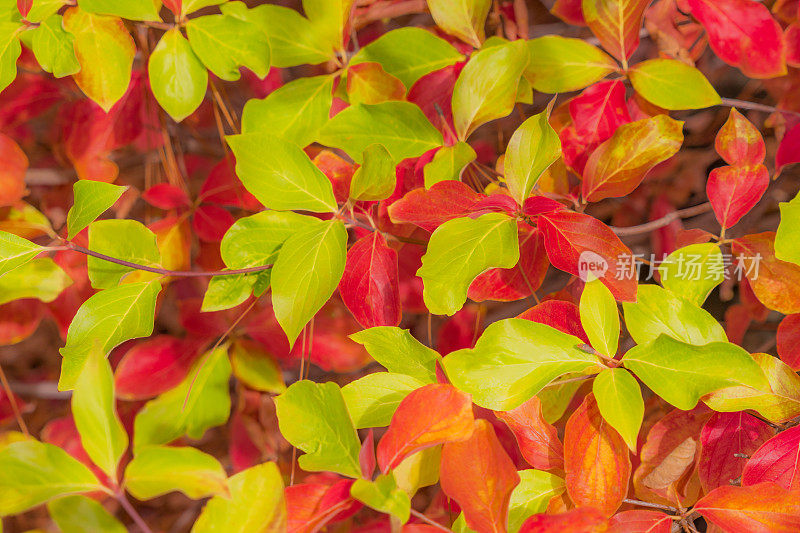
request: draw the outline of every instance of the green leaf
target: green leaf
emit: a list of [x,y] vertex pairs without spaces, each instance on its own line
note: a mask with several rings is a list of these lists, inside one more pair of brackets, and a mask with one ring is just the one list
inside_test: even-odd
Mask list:
[[408,375],[426,383],[436,383],[436,363],[441,361],[441,356],[435,351],[419,342],[408,330],[390,326],[377,326],[360,331],[349,336],[354,341],[363,345],[372,357],[391,372]]
[[[112,257],[147,266],[154,266],[159,264],[161,260],[161,255],[156,242],[156,237],[153,232],[138,221],[127,219],[111,219],[92,222],[89,226],[89,248],[93,251],[107,255]],[[94,288],[106,289],[116,287],[126,275],[132,272],[142,272],[132,268],[95,257],[89,256],[87,260],[88,274]],[[143,276],[154,276],[154,273],[142,273]]]
[[161,4],[161,0],[126,0],[122,1],[118,0],[79,0],[78,4],[85,11],[101,15],[114,15],[128,20],[147,21],[157,21],[161,20],[159,14]]
[[358,436],[349,415],[339,386],[332,382],[317,383],[307,380],[302,380],[294,383],[281,395],[274,399],[281,434],[293,445],[306,453],[298,459],[299,467],[308,472],[325,471],[335,472],[353,478],[361,477],[358,457],[360,446]]
[[396,186],[396,178],[395,165],[390,154],[384,146],[379,144],[372,144],[367,147],[362,158],[363,162],[353,175],[350,186],[350,197],[355,200],[366,201],[374,201],[386,199],[393,193]]
[[302,0],[303,11],[310,21],[319,38],[328,45],[329,50],[339,51],[343,50],[344,33],[345,27],[349,22],[354,0]]
[[581,323],[593,348],[603,355],[614,357],[617,351],[620,331],[620,323],[617,305],[615,300],[609,289],[597,278],[585,284],[580,300],[579,308]]
[[167,444],[184,435],[195,440],[201,439],[208,428],[223,424],[229,418],[231,402],[229,392],[229,383],[231,368],[227,353],[227,346],[223,345],[201,357],[187,376],[179,385],[147,403],[137,415],[134,424],[134,453],[144,446]]
[[634,377],[627,371],[621,368],[610,368],[602,371],[594,380],[593,392],[602,416],[623,438],[631,451],[636,454],[637,446],[637,440],[644,416],[644,404],[639,385]]
[[475,404],[490,409],[501,411],[514,409],[535,395],[550,382],[566,373],[585,373],[599,371],[599,358],[578,348],[584,344],[579,338],[561,332],[549,326],[522,319],[504,319],[489,325],[478,340],[474,349],[464,349],[449,354],[442,362],[450,381],[459,389],[472,395]]
[[136,450],[133,460],[126,467],[124,484],[127,491],[139,500],[148,500],[177,490],[192,499],[198,499],[213,495],[221,494],[228,495],[227,476],[221,464],[212,456],[191,447],[144,446]]
[[0,22],[0,91],[3,91],[16,78],[17,70],[16,62],[21,53],[21,46],[19,38],[19,34],[25,27],[17,22]]
[[713,316],[689,301],[655,285],[639,285],[636,303],[623,303],[624,318],[628,331],[637,344],[646,344],[655,339],[661,334],[665,334],[677,340],[691,344],[702,345],[711,342],[727,342],[727,337],[723,328]]
[[35,298],[43,302],[50,302],[56,299],[62,291],[73,283],[67,273],[50,258],[38,258],[0,277],[0,305],[15,300],[27,298]]
[[216,496],[208,502],[192,528],[192,533],[268,533],[286,530],[287,513],[282,475],[274,462],[257,464],[229,478],[228,483],[230,498]]
[[44,71],[51,73],[58,78],[78,73],[80,68],[74,49],[74,36],[63,29],[62,24],[62,17],[58,15],[52,15],[41,23],[38,28],[34,30],[32,40],[32,49],[37,60]]
[[385,33],[377,39],[360,49],[350,61],[350,65],[366,62],[378,62],[387,73],[399,79],[407,88],[411,88],[418,79],[427,74],[449,66],[463,59],[463,55],[454,47],[445,40],[424,29],[415,27],[403,27]]
[[428,7],[437,26],[446,32],[457,37],[463,41],[470,44],[475,48],[480,48],[485,38],[484,28],[489,10],[492,4],[491,0],[428,0]]
[[527,119],[513,134],[508,144],[504,161],[506,183],[512,196],[521,206],[541,176],[561,155],[561,143],[558,135],[549,123],[550,105],[548,109]]
[[239,305],[247,300],[252,294],[254,285],[258,276],[254,274],[238,274],[234,275],[221,275],[212,277],[205,292],[201,308],[201,312],[210,312],[230,309]]
[[90,533],[94,532],[115,533],[127,533],[127,528],[111,514],[97,501],[89,497],[81,495],[71,495],[48,502],[47,507],[51,517],[62,533]]
[[796,264],[800,264],[800,239],[796,238],[797,229],[800,228],[800,193],[794,199],[789,202],[782,202],[779,204],[780,214],[780,221],[778,226],[774,244],[775,255],[777,259]]
[[112,479],[116,479],[118,464],[128,445],[128,436],[116,412],[114,385],[114,377],[109,363],[99,345],[90,351],[87,361],[76,382],[71,402],[72,413],[83,447],[93,463],[99,467]]
[[662,108],[672,110],[699,109],[719,105],[721,100],[719,95],[706,78],[699,70],[681,61],[674,59],[659,58],[641,62],[629,69],[628,76],[636,92],[652,103]]
[[136,51],[136,47],[122,20],[116,17],[91,14],[77,7],[72,7],[65,12],[63,20],[64,29],[75,36],[74,45],[75,53],[81,68],[74,76],[75,81],[81,90],[107,112],[124,95],[130,84],[133,61]]
[[519,470],[520,483],[514,488],[509,502],[508,523],[508,532],[516,533],[527,518],[535,514],[545,513],[550,499],[561,494],[565,491],[565,480],[548,472],[532,469]]
[[251,389],[280,395],[286,389],[280,367],[272,356],[261,349],[257,345],[240,341],[234,344],[231,353],[231,359],[234,376]]
[[513,268],[519,260],[519,247],[516,221],[505,214],[497,213],[489,213],[474,219],[465,217],[450,220],[441,225],[433,232],[417,275],[422,278],[424,286],[423,295],[426,306],[432,314],[454,315],[465,303],[469,286],[478,275],[491,268]]
[[340,220],[323,221],[297,232],[286,240],[272,269],[272,303],[276,318],[292,346],[302,330],[327,301],[336,289],[344,271],[346,257],[347,231]]
[[84,302],[75,315],[68,329],[66,344],[60,351],[62,358],[61,375],[59,381],[59,390],[68,390],[73,389],[95,343],[99,342],[103,353],[107,354],[116,346],[127,340],[151,335],[153,331],[156,298],[161,289],[160,282],[155,281],[126,284],[96,293]]
[[424,186],[428,189],[438,182],[449,180],[460,180],[462,172],[467,165],[476,159],[477,155],[473,149],[468,143],[462,141],[450,146],[446,146],[439,149],[435,154],[432,160],[424,166]]
[[412,498],[420,488],[430,486],[436,484],[439,480],[439,471],[441,460],[441,445],[422,449],[405,458],[397,467],[392,470],[398,487],[405,491]]
[[337,204],[330,181],[311,161],[306,153],[299,147],[291,142],[267,133],[260,132],[229,136],[225,138],[236,156],[236,174],[247,189],[267,208],[277,210],[302,210],[314,212],[335,212]]
[[63,450],[53,445],[40,442],[31,439],[13,443],[0,450],[0,516],[17,514],[39,505],[57,497],[72,494],[103,490],[105,489],[90,470]]
[[44,248],[14,234],[3,231],[0,231],[0,277],[34,259]]
[[165,33],[150,56],[148,64],[148,74],[153,95],[164,110],[178,123],[190,115],[198,108],[205,98],[208,76],[206,69],[195,54],[189,42],[182,35],[179,29],[175,28]]
[[701,396],[726,387],[742,385],[762,390],[769,390],[769,384],[764,373],[747,351],[731,343],[725,342],[713,342],[700,346],[691,345],[674,339],[666,335],[660,335],[657,339],[646,344],[639,344],[628,351],[622,359],[624,366],[634,372],[641,381],[667,402],[682,410],[693,409]]
[[316,139],[322,126],[328,121],[332,102],[333,76],[315,76],[298,78],[289,82],[271,93],[264,100],[252,99],[247,101],[244,107],[242,118],[242,133],[266,132],[281,137],[302,147],[309,145]]
[[330,44],[325,42],[324,37],[318,33],[310,21],[294,10],[286,7],[266,4],[260,5],[248,10],[243,2],[228,2],[222,6],[222,13],[248,21],[256,25],[268,37],[271,51],[271,61],[273,66],[281,68],[292,67],[303,64],[309,64],[314,65],[325,62],[334,57],[334,52]]
[[561,419],[572,401],[579,388],[583,385],[583,381],[567,381],[573,378],[580,377],[580,374],[565,374],[560,378],[541,390],[537,395],[541,402],[543,419],[550,424],[554,424]]
[[549,35],[528,41],[530,61],[524,74],[536,90],[548,93],[556,93],[580,90],[592,84],[618,68],[617,63],[609,56],[596,47],[580,39]]
[[385,372],[375,372],[349,383],[342,388],[342,393],[349,413],[357,429],[388,426],[395,411],[400,402],[412,391],[424,386],[426,382],[404,374]]
[[182,0],[181,7],[181,16],[184,17],[187,15],[206,7],[217,5],[226,2],[226,0]]
[[389,514],[399,519],[404,524],[409,521],[411,504],[409,495],[398,487],[392,472],[388,474],[379,476],[373,481],[362,479],[357,479],[350,489],[351,496],[371,508],[383,513]]
[[724,280],[724,266],[722,253],[718,244],[712,243],[700,243],[683,247],[671,253],[658,266],[661,283],[666,289],[698,306],[702,305],[711,291]]
[[431,149],[442,145],[443,141],[441,133],[431,124],[420,109],[413,103],[401,101],[388,101],[376,105],[358,104],[352,105],[339,113],[322,128],[318,141],[322,144],[343,150],[358,163],[362,163],[362,156],[369,146],[376,143],[383,145],[391,155],[395,162],[419,156]]
[[267,265],[274,262],[283,243],[292,235],[302,230],[308,229],[319,225],[319,219],[312,217],[291,212],[263,211],[254,215],[238,219],[227,231],[220,244],[220,255],[228,268],[239,269]]
[[[25,18],[30,22],[37,23],[43,21],[59,11],[66,4],[66,0],[33,0],[31,8],[28,14]],[[14,5],[14,9],[16,12],[16,5]],[[18,10],[16,15],[19,15]]]
[[460,74],[453,89],[452,108],[456,132],[460,140],[466,140],[475,129],[489,121],[507,116],[512,111],[516,101],[518,83],[528,63],[528,52],[524,40],[518,40],[505,44],[486,48],[474,53]]
[[266,77],[270,67],[270,50],[268,37],[256,25],[236,17],[224,15],[209,15],[191,19],[186,25],[188,38],[193,50],[206,67],[219,78],[228,81],[234,81],[240,78],[239,67],[244,66],[251,70],[260,78]]
[[74,202],[67,215],[67,222],[69,230],[68,239],[72,239],[99,216],[111,207],[129,187],[119,186],[107,183],[90,180],[77,180],[73,186]]

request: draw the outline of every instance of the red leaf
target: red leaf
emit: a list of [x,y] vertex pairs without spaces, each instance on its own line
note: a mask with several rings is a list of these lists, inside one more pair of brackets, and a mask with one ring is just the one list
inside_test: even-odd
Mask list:
[[714,169],[710,173],[706,188],[708,196],[717,219],[723,228],[729,228],[734,225],[757,204],[766,190],[770,181],[768,172],[764,164],[746,165],[727,166]]
[[29,13],[33,3],[33,0],[17,0],[17,7],[19,12],[23,18],[27,17],[28,13]]
[[748,279],[755,295],[767,307],[785,314],[800,313],[800,266],[777,259],[774,252],[775,232],[765,232],[760,234],[747,235],[733,241],[732,246],[736,275],[740,274]]
[[437,183],[428,190],[422,188],[414,189],[388,207],[389,215],[393,223],[412,223],[432,233],[441,224],[451,219],[468,216],[484,196],[474,191],[462,182],[448,180]]
[[17,204],[27,193],[25,185],[25,175],[29,164],[27,156],[15,141],[6,135],[0,133],[0,161],[2,161],[0,168],[0,208]]
[[548,325],[560,331],[577,337],[589,344],[589,340],[587,335],[581,324],[579,310],[578,306],[570,302],[559,300],[546,300],[527,310],[520,314],[517,318],[525,319]]
[[182,9],[182,0],[163,0],[163,5],[169,9],[174,15],[179,16]]
[[800,162],[800,122],[799,122],[786,131],[778,146],[775,157],[775,170],[776,176],[781,172],[784,166],[791,164]]
[[566,422],[564,437],[564,460],[566,489],[572,502],[578,507],[587,506],[599,508],[607,517],[613,515],[626,497],[631,473],[631,463],[628,448],[623,438],[602,418],[593,394],[589,394]]
[[529,400],[513,410],[505,412],[495,412],[496,416],[508,425],[515,437],[521,453],[523,457],[533,468],[541,470],[564,469],[563,445],[558,438],[558,429],[544,421],[541,410],[541,403],[538,397],[534,396]]
[[452,143],[457,140],[454,134],[455,127],[453,122],[451,102],[454,84],[465,62],[461,62],[427,74],[416,81],[408,91],[407,100],[418,105],[430,122],[443,133],[445,143]]
[[800,464],[800,426],[795,426],[779,433],[767,441],[757,450],[751,456],[744,467],[742,478],[742,485],[747,486],[765,482],[773,482],[788,490],[800,490],[800,473],[797,468]]
[[729,117],[718,133],[715,140],[715,147],[718,154],[730,165],[758,165],[763,163],[766,153],[765,144],[760,132],[753,124],[733,107],[730,112]]
[[495,268],[482,273],[471,283],[467,296],[478,303],[487,300],[502,301],[512,301],[521,299],[529,296],[540,287],[546,275],[549,264],[544,245],[544,239],[541,231],[519,221],[518,226],[518,232],[520,251],[520,260],[515,267],[507,269]]
[[654,424],[648,433],[647,438],[639,453],[641,463],[634,472],[633,481],[636,494],[639,499],[673,506],[677,504],[686,507],[692,504],[698,497],[701,489],[699,479],[694,475],[701,430],[703,426],[712,413],[704,404],[700,404],[691,411],[683,411],[675,409]]
[[218,204],[225,206],[238,207],[252,211],[260,210],[262,207],[259,201],[245,189],[235,173],[235,159],[232,153],[213,167],[203,185],[198,196],[199,201]]
[[137,343],[126,352],[116,369],[115,374],[116,393],[121,398],[129,400],[139,400],[151,398],[175,387],[185,378],[198,353],[200,347],[198,343],[166,335],[159,335]]
[[793,67],[800,67],[800,25],[796,21],[786,28],[784,35],[787,48],[787,55],[786,60],[789,65]]
[[511,493],[520,480],[518,473],[513,463],[502,447],[490,423],[485,420],[475,420],[471,437],[463,441],[445,443],[442,450],[440,473],[440,481],[443,492],[458,503],[462,510],[467,526],[477,531],[505,533]]
[[350,497],[350,489],[355,480],[342,480],[331,485],[316,483],[309,483],[290,486],[286,487],[285,492],[288,519],[287,526],[287,533],[314,533],[321,530],[326,524],[346,519],[359,510],[364,505]]
[[606,530],[607,521],[602,512],[593,507],[579,507],[560,514],[537,514],[527,519],[518,533],[561,533],[565,532],[574,533],[599,533]]
[[12,405],[12,400],[7,394],[4,387],[0,387],[0,425],[7,421],[11,420],[15,417],[14,410],[15,406],[21,413],[25,408],[25,404],[22,399],[12,392],[13,403]]
[[358,240],[348,251],[344,273],[339,285],[339,291],[344,303],[362,327],[367,328],[378,326],[398,326],[402,316],[399,291],[397,252],[388,246],[382,234],[377,230]]
[[581,0],[556,0],[556,1],[550,11],[551,13],[569,24],[580,26],[586,26],[581,6]]
[[739,67],[746,76],[753,78],[772,78],[786,74],[785,53],[785,45],[781,28],[765,5],[749,0],[687,0],[691,13],[703,26],[708,34],[710,46],[719,57],[728,64]]
[[457,350],[465,348],[473,348],[481,327],[482,312],[476,305],[468,304],[446,320],[439,330],[437,337],[436,349],[441,355],[445,355]]
[[471,396],[461,392],[451,385],[441,384],[430,384],[413,391],[402,400],[392,418],[389,428],[379,443],[376,452],[379,467],[384,474],[398,465],[406,457],[423,449],[447,442],[467,439],[473,434],[473,417]]
[[[5,346],[15,344],[23,340],[33,334],[36,330],[45,314],[46,307],[37,300],[27,299],[16,300],[0,305],[0,346]],[[68,320],[71,321],[73,315],[70,315]]]
[[800,314],[793,314],[785,317],[778,326],[777,335],[777,351],[781,360],[796,371],[800,370]]
[[350,189],[350,185],[355,169],[355,165],[345,160],[336,154],[328,150],[322,150],[314,157],[312,161],[318,168],[331,182],[337,203],[343,203],[348,200]]
[[192,227],[196,235],[202,240],[209,242],[220,242],[227,231],[235,221],[234,217],[225,209],[215,205],[207,204],[203,204],[196,209],[192,218]]
[[359,454],[359,462],[362,475],[365,479],[371,479],[376,467],[376,461],[373,429],[370,429],[367,436],[362,444]]
[[152,186],[143,192],[142,197],[145,201],[154,206],[164,210],[175,209],[182,207],[187,207],[191,205],[190,199],[185,191],[175,186],[165,183]]
[[564,206],[560,203],[544,196],[530,196],[524,200],[522,208],[523,213],[528,216],[533,216],[557,211],[564,210]]
[[773,483],[762,483],[747,487],[723,486],[714,490],[696,503],[694,509],[710,522],[724,530],[733,533],[793,533],[800,530],[800,491],[789,491]]
[[669,533],[672,528],[672,517],[661,512],[641,510],[631,510],[619,513],[613,516],[609,521],[609,526],[608,533]]
[[548,258],[553,266],[574,275],[579,275],[579,265],[583,253],[592,252],[595,257],[591,257],[592,262],[596,259],[604,261],[608,270],[600,278],[618,301],[635,301],[636,297],[637,281],[635,263],[631,252],[614,233],[610,228],[594,217],[585,214],[565,211],[539,215],[538,228],[543,231]]
[[704,426],[700,437],[701,449],[698,461],[698,473],[703,489],[707,493],[720,486],[731,484],[741,476],[746,461],[742,455],[747,456],[751,454],[774,433],[769,425],[743,412],[735,413],[715,413]]
[[254,420],[238,411],[232,418],[230,426],[229,446],[228,450],[232,467],[235,474],[266,460],[261,449],[254,441],[253,436],[248,428],[254,426],[252,433],[256,434],[263,432],[263,428]]
[[601,142],[611,137],[619,126],[632,122],[626,105],[624,85],[620,80],[595,83],[569,102],[569,111],[577,134],[581,137],[591,139],[592,142]]

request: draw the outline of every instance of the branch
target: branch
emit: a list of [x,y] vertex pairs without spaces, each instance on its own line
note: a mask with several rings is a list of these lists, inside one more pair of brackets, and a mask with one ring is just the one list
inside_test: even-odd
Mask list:
[[657,504],[638,500],[632,499],[625,499],[624,502],[633,505],[652,508],[675,514],[680,514],[680,511],[676,508],[664,505]]
[[115,495],[115,497],[129,516],[133,519],[134,523],[138,526],[142,533],[153,533],[152,531],[140,515],[128,500],[124,492],[120,492]]
[[171,270],[134,263],[93,251],[70,242],[66,242],[63,248],[74,251],[103,260],[133,269],[146,271],[166,276],[185,277],[205,277],[231,275],[246,274],[264,271],[272,268],[272,264],[246,268],[215,271],[179,271]]
[[745,109],[768,112],[769,113],[777,112],[786,113],[798,116],[800,116],[800,112],[784,109],[780,109],[773,106],[736,99],[726,98],[721,98],[721,106],[734,107]]
[[611,226],[612,231],[619,236],[630,236],[649,232],[666,226],[675,220],[689,218],[702,214],[712,209],[710,201],[702,204],[684,209],[672,212],[660,218],[644,224],[627,227],[617,227]]

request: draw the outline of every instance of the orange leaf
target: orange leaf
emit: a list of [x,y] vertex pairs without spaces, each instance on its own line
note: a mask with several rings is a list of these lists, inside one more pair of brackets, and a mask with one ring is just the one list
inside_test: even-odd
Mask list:
[[468,440],[457,442],[448,442],[443,446],[440,470],[440,480],[442,491],[459,504],[469,527],[480,532],[505,533],[510,498],[513,490],[520,480],[519,476],[513,463],[501,445],[490,423],[484,420],[474,420],[474,431]]
[[744,236],[733,241],[732,250],[735,257],[733,263],[738,276],[739,272],[748,279],[757,298],[767,307],[785,314],[792,314],[800,312],[800,266],[777,259],[774,250],[775,232],[765,232]]
[[430,384],[415,390],[402,400],[393,416],[388,430],[378,445],[376,454],[379,466],[384,474],[398,465],[406,457],[423,449],[447,442],[467,439],[472,435],[474,418],[472,408],[471,396],[459,391],[455,387],[445,384]]
[[27,193],[24,180],[26,171],[29,163],[25,154],[15,141],[6,135],[0,133],[0,161],[2,161],[2,166],[0,166],[0,207],[12,206],[20,201]]
[[623,438],[602,418],[593,394],[589,394],[575,412],[571,415],[566,424],[564,439],[564,456],[567,492],[576,506],[590,506],[598,508],[607,516],[611,516],[619,507],[627,494],[631,468],[631,463],[628,448]]
[[766,152],[764,140],[759,130],[746,118],[734,108],[732,108],[728,119],[718,132],[715,141],[715,147],[718,154],[730,165],[757,165],[763,163]]
[[616,514],[609,521],[609,533],[669,533],[672,528],[672,520],[670,516],[660,512],[641,510],[632,510]]
[[538,514],[529,518],[520,529],[519,533],[560,533],[564,532],[577,533],[597,533],[607,531],[607,523],[603,513],[593,507],[581,507],[559,514]]
[[633,482],[637,497],[642,500],[669,505],[678,504],[685,507],[692,504],[699,497],[700,483],[694,468],[700,446],[700,431],[712,413],[705,405],[701,404],[691,411],[673,410],[656,423],[650,430],[639,454],[641,463],[634,473]]
[[541,403],[538,397],[534,396],[529,400],[513,410],[504,412],[495,412],[496,416],[508,425],[515,437],[521,453],[523,457],[533,468],[542,470],[563,469],[564,462],[563,455],[563,446],[558,437],[557,428],[545,422],[542,416]]
[[761,483],[746,487],[722,486],[712,491],[698,502],[693,509],[702,514],[711,523],[730,533],[791,533],[800,531],[800,491],[789,491],[773,483]]

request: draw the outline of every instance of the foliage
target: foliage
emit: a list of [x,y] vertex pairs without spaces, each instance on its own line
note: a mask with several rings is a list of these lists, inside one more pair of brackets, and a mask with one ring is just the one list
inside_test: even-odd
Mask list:
[[76,0],[0,0],[0,495],[0,531],[161,531],[169,527],[197,532],[453,532],[668,531],[800,531],[800,183],[794,163],[800,162],[800,10],[797,0],[424,0]]

